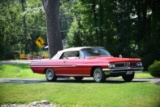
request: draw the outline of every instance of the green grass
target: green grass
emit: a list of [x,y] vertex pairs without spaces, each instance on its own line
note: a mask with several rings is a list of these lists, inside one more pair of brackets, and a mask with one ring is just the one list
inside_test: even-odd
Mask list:
[[1,93],[0,96],[0,104],[13,103],[30,103],[34,101],[40,101],[46,99],[50,101],[54,104],[69,107],[159,107],[160,105],[160,86],[150,83],[146,82],[124,83],[126,82],[118,83],[95,83],[93,82],[87,83],[65,82],[54,82],[50,83],[31,83],[21,84],[1,83],[0,86]]
[[146,72],[142,72],[140,73],[136,73],[134,78],[154,78],[150,73]]
[[[0,83],[0,104],[17,103],[15,104],[24,103],[30,103],[35,101],[48,100],[52,103],[63,107],[129,107],[127,106],[134,107],[160,107],[160,86],[147,82],[132,82],[128,83],[124,82],[111,81],[103,83],[96,83],[92,81],[75,82],[71,81],[61,81],[57,82],[53,82],[31,83],[32,82],[26,83]],[[1,65],[0,68],[0,78],[45,78],[44,75],[36,74],[32,73],[31,68],[30,70],[29,64],[18,64],[16,65]],[[136,78],[153,78],[147,73],[138,73],[137,75],[136,73]]]
[[45,76],[41,74],[37,74],[33,73],[31,69],[30,70],[30,65],[28,64],[15,64],[11,65],[0,65],[0,78],[45,78]]
[[[64,107],[129,107],[160,107],[160,86],[147,82],[133,82],[129,83],[112,81],[103,83],[96,83],[91,81],[77,82],[70,81],[68,82],[62,81],[60,82],[54,82],[48,83],[50,82],[34,83],[0,83],[0,104],[17,103],[15,104],[24,103],[30,103],[36,101],[47,100],[51,101],[51,103]],[[34,74],[31,70],[29,66],[29,64],[17,64],[15,65],[1,65],[0,68],[0,78],[45,78],[44,75],[36,74]],[[135,78],[154,78],[147,73],[139,73],[137,74],[136,74]]]
[[[41,74],[37,74],[33,73],[31,69],[30,70],[30,65],[28,64],[16,64],[12,65],[0,65],[0,78],[45,78],[45,76]],[[145,72],[140,72],[142,73],[137,73],[135,74],[135,78],[153,78],[149,73]]]

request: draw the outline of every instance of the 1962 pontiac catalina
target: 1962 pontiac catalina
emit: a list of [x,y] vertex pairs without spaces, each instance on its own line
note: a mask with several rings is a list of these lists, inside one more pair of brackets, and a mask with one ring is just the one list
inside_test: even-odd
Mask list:
[[58,77],[66,77],[64,76],[70,77],[74,77],[76,81],[80,81],[85,77],[93,77],[96,83],[97,82],[101,82],[105,81],[107,77],[111,77],[122,76],[123,80],[128,82],[133,80],[132,79],[134,78],[134,74],[137,72],[141,71],[143,68],[142,64],[141,59],[137,58],[125,58],[115,57],[111,56],[109,52],[102,47],[77,47],[73,48],[70,48],[59,51],[57,53],[54,57],[48,60],[31,62],[30,66],[33,72],[36,73],[45,74],[46,76],[47,81],[56,81]]

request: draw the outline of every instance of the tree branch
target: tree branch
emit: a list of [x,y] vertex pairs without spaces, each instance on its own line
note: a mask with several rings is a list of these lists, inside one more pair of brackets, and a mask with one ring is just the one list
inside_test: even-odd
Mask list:
[[45,12],[47,10],[48,2],[48,0],[42,0],[42,2]]

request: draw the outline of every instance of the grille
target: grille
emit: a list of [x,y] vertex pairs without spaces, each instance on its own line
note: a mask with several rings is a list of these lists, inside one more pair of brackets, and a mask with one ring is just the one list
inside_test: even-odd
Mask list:
[[136,67],[137,66],[135,62],[131,62],[130,65],[132,67]]
[[115,63],[115,67],[128,67],[128,64],[126,63]]

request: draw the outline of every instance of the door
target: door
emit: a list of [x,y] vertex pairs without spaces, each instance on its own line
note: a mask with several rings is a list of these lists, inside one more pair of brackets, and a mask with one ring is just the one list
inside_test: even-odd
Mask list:
[[69,52],[64,52],[60,58],[61,61],[62,59],[63,63],[63,71],[59,73],[61,74],[59,75],[70,76],[83,76],[87,75],[83,73],[83,63],[84,59],[80,59],[80,56],[79,51],[67,51]]

